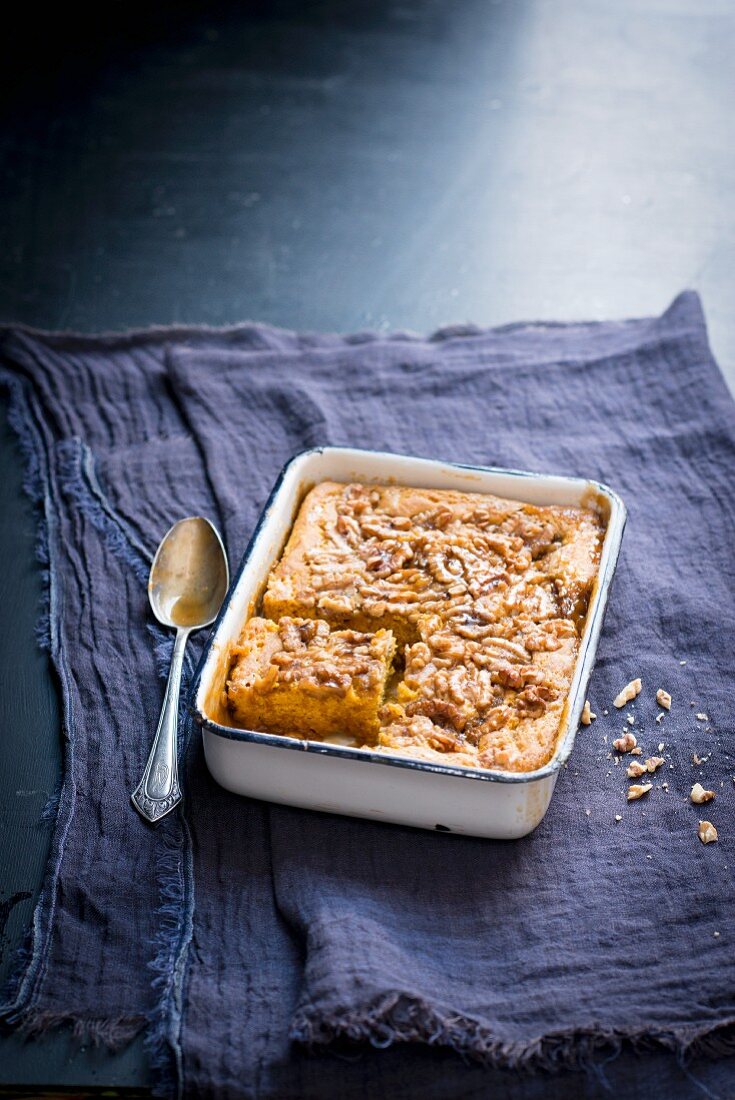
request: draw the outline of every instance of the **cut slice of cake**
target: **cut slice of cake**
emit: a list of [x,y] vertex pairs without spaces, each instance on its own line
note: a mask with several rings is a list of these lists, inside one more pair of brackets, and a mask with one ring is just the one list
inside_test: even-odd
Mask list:
[[395,651],[395,639],[389,630],[366,633],[349,630],[332,630],[324,620],[285,617],[276,622],[257,617],[247,621],[234,652],[235,658],[227,685],[229,703],[236,720],[246,728],[308,739],[342,736],[364,743],[375,743],[379,731],[378,711],[383,701]]

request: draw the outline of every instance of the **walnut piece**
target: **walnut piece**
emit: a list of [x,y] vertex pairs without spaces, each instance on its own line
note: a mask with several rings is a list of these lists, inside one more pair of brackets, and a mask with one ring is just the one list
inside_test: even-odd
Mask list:
[[658,757],[647,758],[645,763],[647,771],[650,773],[656,772],[657,768],[664,764],[665,762],[664,758]]
[[642,689],[642,680],[638,678],[629,682],[616,697],[613,702],[615,707],[619,709],[636,698]]
[[634,760],[626,769],[627,776],[630,778],[637,778],[644,774],[648,771],[646,765]]
[[712,823],[708,821],[699,821],[698,836],[702,843],[707,844],[714,842],[718,840],[718,835],[717,831]]
[[700,804],[713,800],[715,797],[715,792],[710,790],[705,790],[701,784],[698,782],[693,785],[690,794],[691,803]]
[[581,716],[581,721],[582,725],[589,726],[592,720],[596,719],[597,715],[591,711],[590,702],[586,699]]
[[630,801],[639,799],[648,793],[652,788],[652,783],[646,783],[644,784],[634,784],[629,787],[627,793],[627,800]]
[[708,714],[701,712],[694,715],[698,721],[709,721]]
[[662,688],[658,688],[656,695],[656,700],[659,705],[666,710],[670,710],[672,698],[670,694]]
[[622,753],[631,752],[637,745],[637,740],[634,734],[630,733],[625,733],[623,736],[618,738],[613,741],[613,748]]
[[638,746],[630,750],[631,755],[641,756],[643,750],[640,746]]

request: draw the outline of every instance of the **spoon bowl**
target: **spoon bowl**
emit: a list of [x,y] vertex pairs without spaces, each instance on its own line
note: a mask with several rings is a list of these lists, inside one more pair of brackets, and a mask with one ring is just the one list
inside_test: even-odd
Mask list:
[[141,781],[132,796],[133,805],[145,819],[154,823],[171,811],[181,799],[177,765],[177,738],[180,686],[185,646],[190,632],[212,624],[218,613],[229,585],[229,573],[226,555],[220,536],[210,521],[202,517],[189,517],[174,524],[161,541],[152,565],[148,585],[149,600],[154,614],[163,625],[176,629],[176,636],[164,701],[154,742]]
[[148,586],[150,604],[157,619],[164,625],[175,628],[198,629],[211,624],[219,611],[229,584],[227,560],[219,534],[209,520],[202,517],[189,517],[174,524],[164,537],[153,561]]

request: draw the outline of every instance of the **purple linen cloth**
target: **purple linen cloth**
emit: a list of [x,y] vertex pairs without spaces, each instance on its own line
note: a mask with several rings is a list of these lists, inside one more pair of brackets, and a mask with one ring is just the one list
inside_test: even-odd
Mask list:
[[[444,330],[427,340],[406,336],[317,337],[251,325],[224,332],[168,330],[99,339],[6,331],[1,349],[14,417],[29,460],[28,487],[42,507],[41,551],[49,560],[49,614],[44,633],[64,694],[66,769],[51,863],[26,967],[20,974],[11,1019],[33,1028],[68,1019],[81,1031],[120,1042],[148,1020],[158,1060],[186,1095],[227,1097],[478,1096],[507,1087],[496,1068],[543,1071],[594,1065],[628,1047],[711,1057],[735,1051],[731,692],[735,646],[734,535],[735,408],[709,351],[699,300],[687,292],[659,319],[617,323]],[[235,566],[280,467],[295,451],[321,444],[346,444],[474,463],[590,476],[612,483],[629,505],[629,525],[590,694],[597,721],[582,731],[545,820],[531,836],[511,844],[441,835],[242,800],[219,789],[206,773],[198,735],[184,720],[186,807],[153,831],[139,821],[127,800],[142,767],[161,698],[167,643],[146,612],[145,575],[159,536],[177,518],[200,511],[220,525]],[[610,700],[635,675],[646,688],[635,704],[636,732],[647,753],[667,758],[647,799],[627,805],[625,775],[609,753],[623,722]],[[702,846],[688,791],[698,778],[718,795],[705,814],[721,829],[718,844]],[[661,685],[673,695],[672,711],[657,725],[654,692]],[[554,1095],[543,1078],[533,1096]]]

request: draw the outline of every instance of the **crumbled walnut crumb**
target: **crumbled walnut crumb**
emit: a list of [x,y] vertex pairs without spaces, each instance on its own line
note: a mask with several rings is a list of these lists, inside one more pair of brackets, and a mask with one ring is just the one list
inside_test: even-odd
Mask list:
[[615,816],[615,820],[616,822],[620,822],[622,820],[622,816],[620,814],[616,814]]
[[634,734],[630,733],[626,733],[622,736],[613,741],[613,748],[623,753],[630,752],[634,750],[637,744],[637,740]]
[[683,666],[687,664],[687,661],[685,660],[680,660],[679,662],[680,666]]
[[657,716],[655,720],[657,722],[655,723],[660,723],[662,720],[664,716],[664,711],[661,711]]
[[586,699],[581,716],[581,723],[586,726],[590,725],[592,721],[596,719],[597,715],[591,711],[590,702]]
[[614,706],[619,709],[623,707],[627,703],[632,701],[642,691],[642,683],[641,679],[634,679],[628,683],[616,697],[613,702]]
[[698,712],[695,716],[698,721],[709,721],[707,714],[702,712]]
[[628,801],[639,799],[648,793],[652,788],[652,783],[646,783],[644,784],[633,784],[628,788],[627,797]]
[[635,718],[633,715],[629,714],[625,717],[627,722],[631,726],[635,724]]
[[591,810],[588,808],[586,808],[585,811],[585,815],[590,816],[591,814]]
[[698,835],[703,844],[708,844],[718,840],[718,835],[717,831],[712,823],[708,821],[699,821]]
[[663,751],[665,747],[665,743],[661,742],[660,744],[659,742],[657,748],[659,752]]
[[668,782],[666,781],[665,780],[662,784],[662,789],[667,790],[668,790],[669,786]]
[[637,778],[647,772],[647,768],[646,765],[637,761],[633,761],[628,766],[626,770],[627,776],[630,778]]
[[658,688],[656,695],[656,700],[659,705],[666,710],[670,710],[672,699],[670,694],[662,688]]
[[720,936],[720,932],[719,931],[715,931],[713,934],[714,937],[717,938]]
[[665,763],[664,759],[660,757],[652,757],[647,759],[645,763],[648,772],[652,773],[656,771],[658,767]]
[[710,790],[705,790],[700,783],[695,783],[691,789],[690,796],[692,803],[701,804],[712,800],[715,796],[715,792]]
[[642,749],[641,747],[637,747],[630,750],[632,755],[641,755],[642,753]]

